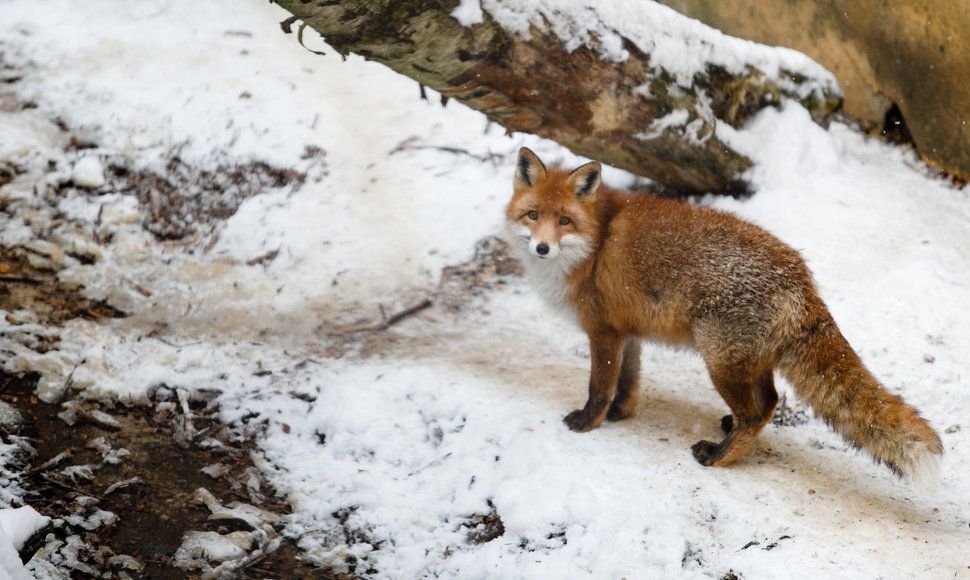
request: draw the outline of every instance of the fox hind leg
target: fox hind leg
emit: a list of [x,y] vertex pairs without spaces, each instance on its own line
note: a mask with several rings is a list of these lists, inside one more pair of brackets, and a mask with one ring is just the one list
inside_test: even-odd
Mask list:
[[692,452],[697,461],[706,466],[722,466],[730,464],[744,453],[764,426],[771,418],[778,401],[778,396],[774,387],[772,369],[768,367],[756,372],[752,372],[742,364],[728,369],[709,369],[716,388],[732,410],[732,414],[722,419],[721,424],[727,435],[721,443],[715,443],[708,441],[700,441],[692,447]]
[[629,336],[626,341],[622,354],[622,358],[615,396],[608,409],[606,420],[613,421],[618,421],[632,416],[636,411],[638,405],[640,385],[639,381],[641,345],[640,340],[634,336]]
[[[766,422],[771,420],[779,399],[777,392],[774,387],[772,375],[768,373],[768,376],[759,381],[757,388],[756,395],[759,406],[761,408],[763,417]],[[734,423],[734,417],[731,413],[722,417],[720,424],[722,430],[726,435],[732,430]]]

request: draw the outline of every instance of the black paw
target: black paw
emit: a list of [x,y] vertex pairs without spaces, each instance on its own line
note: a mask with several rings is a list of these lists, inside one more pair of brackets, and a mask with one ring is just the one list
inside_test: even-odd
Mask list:
[[585,432],[595,427],[594,422],[585,409],[579,409],[569,413],[563,420],[564,422],[570,430],[578,432]]
[[719,455],[720,446],[718,444],[708,441],[704,441],[702,440],[692,446],[691,450],[696,460],[702,465],[708,466],[712,465]]
[[726,434],[730,433],[733,427],[733,415],[729,415],[723,416],[720,423],[722,431]]

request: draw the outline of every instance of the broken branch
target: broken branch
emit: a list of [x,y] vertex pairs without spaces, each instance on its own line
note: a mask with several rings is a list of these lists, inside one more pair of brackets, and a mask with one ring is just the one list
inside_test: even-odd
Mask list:
[[388,328],[417,313],[432,306],[433,302],[429,299],[425,299],[417,304],[398,312],[378,323],[367,324],[349,325],[341,327],[337,330],[337,334],[349,334],[361,332],[374,332],[387,330]]

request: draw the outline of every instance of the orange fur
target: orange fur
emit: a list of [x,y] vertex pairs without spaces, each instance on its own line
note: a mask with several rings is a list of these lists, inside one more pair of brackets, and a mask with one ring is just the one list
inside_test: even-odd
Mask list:
[[591,365],[588,402],[563,420],[572,430],[585,431],[597,427],[604,419],[619,420],[636,412],[641,338],[691,346],[703,356],[715,388],[733,412],[722,423],[728,435],[721,443],[702,441],[693,446],[694,455],[703,465],[726,465],[742,455],[771,417],[778,399],[772,373],[778,368],[813,409],[842,436],[897,472],[916,478],[943,453],[939,438],[914,409],[883,389],[842,336],[817,291],[802,256],[766,231],[726,213],[600,186],[601,165],[592,162],[570,172],[546,168],[530,150],[522,148],[517,161],[513,195],[506,212],[506,234],[536,288],[553,307],[571,313],[590,339]]

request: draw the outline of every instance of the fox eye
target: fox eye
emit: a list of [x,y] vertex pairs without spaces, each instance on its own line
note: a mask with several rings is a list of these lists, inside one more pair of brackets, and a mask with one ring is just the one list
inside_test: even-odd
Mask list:
[[538,219],[538,212],[534,210],[527,212],[527,214],[528,218],[534,221]]
[[564,216],[559,219],[559,224],[563,226],[569,225],[571,223],[571,219],[568,217]]

